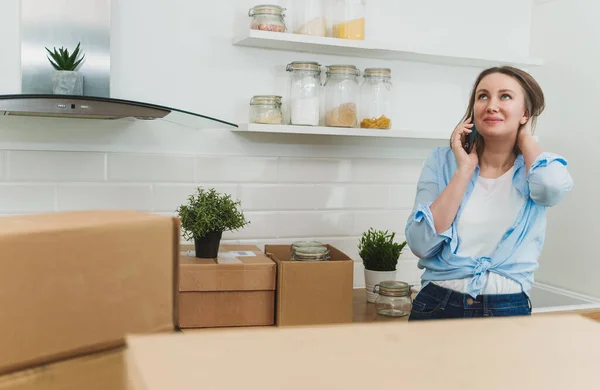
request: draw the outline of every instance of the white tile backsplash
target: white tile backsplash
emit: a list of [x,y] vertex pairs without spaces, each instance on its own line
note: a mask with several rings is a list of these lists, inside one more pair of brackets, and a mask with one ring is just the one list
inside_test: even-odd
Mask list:
[[252,157],[230,156],[201,156],[196,159],[196,181],[203,182],[221,182],[225,181],[232,182],[249,182],[268,183],[277,181],[277,167],[278,159],[270,157]]
[[8,180],[13,181],[38,181],[36,182],[49,181],[103,181],[105,177],[105,153],[36,151],[8,151]]
[[[370,227],[395,231],[399,240],[403,240],[405,222],[413,203],[417,178],[422,162],[413,159],[331,158],[166,154],[30,151],[0,151],[0,180],[7,179],[0,183],[0,214],[8,214],[95,209],[129,209],[174,215],[178,206],[187,202],[187,197],[197,192],[197,187],[212,188],[240,200],[245,214],[251,224],[237,231],[223,233],[224,242],[256,244],[262,249],[265,244],[285,244],[304,239],[320,240],[335,246],[362,266],[357,247],[361,234]],[[416,258],[407,247],[401,256],[399,268],[410,278],[417,277]],[[356,284],[364,283],[362,275],[355,275]]]
[[194,166],[195,160],[193,156],[177,155],[143,154],[130,154],[112,153],[107,155],[107,177],[109,181],[136,182],[194,182]]
[[148,185],[122,184],[60,184],[57,191],[58,197],[58,210],[63,211],[97,209],[127,209],[143,211],[152,211],[152,187]]
[[204,188],[207,190],[212,188],[221,193],[232,195],[232,199],[238,199],[238,186],[234,184],[229,185],[225,184],[214,185],[208,184],[158,184],[154,186],[154,191],[153,210],[159,212],[173,212],[177,209],[179,205],[187,203],[187,198],[191,195],[196,195],[198,186]]
[[0,181],[5,180],[7,175],[6,170],[6,168],[7,152],[3,151],[0,151]]
[[420,173],[422,164],[422,160],[398,159],[355,159],[352,164],[352,181],[360,183],[416,183]]
[[33,184],[0,184],[0,213],[7,214],[33,213],[44,212],[51,212],[55,210],[55,185]]
[[350,181],[352,164],[351,160],[341,159],[324,159],[318,158],[314,159],[302,158],[282,158],[279,163],[279,182],[284,183],[302,182],[303,183],[321,183],[344,182]]
[[384,211],[354,211],[354,222],[351,234],[360,236],[371,227],[378,230],[388,230],[391,232],[395,232],[397,236],[404,236],[404,230],[410,210],[388,210]]

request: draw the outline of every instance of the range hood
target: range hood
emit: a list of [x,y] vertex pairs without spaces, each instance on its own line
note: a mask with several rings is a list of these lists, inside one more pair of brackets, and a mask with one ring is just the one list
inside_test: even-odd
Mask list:
[[[110,98],[110,62],[111,0],[21,0],[21,94],[0,95],[0,115],[94,119],[115,119],[130,118],[146,120],[161,119],[176,111],[192,118],[202,118],[201,127],[239,126],[232,123],[185,110],[143,102]],[[83,95],[63,95],[53,94],[52,80],[53,70],[47,58],[46,48],[61,47],[73,48],[81,41],[81,51],[87,56],[78,69],[83,75]]]
[[91,119],[113,119],[132,118],[144,120],[160,119],[175,111],[236,127],[238,126],[226,121],[179,109],[141,102],[101,97],[85,96],[30,94],[18,94],[14,95],[0,95],[0,115],[22,116],[74,118]]

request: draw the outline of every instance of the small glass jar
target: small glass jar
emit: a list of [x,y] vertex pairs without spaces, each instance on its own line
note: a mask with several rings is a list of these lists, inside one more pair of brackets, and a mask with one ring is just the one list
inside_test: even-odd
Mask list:
[[411,286],[404,282],[396,281],[384,281],[374,286],[373,292],[379,294],[375,302],[375,308],[378,315],[397,317],[409,315],[412,307],[411,290]]
[[361,72],[353,65],[332,65],[327,67],[327,77],[324,85],[325,93],[326,126],[333,127],[347,127],[352,128],[357,127],[357,107],[360,96],[360,87],[358,81]]
[[286,30],[284,8],[277,5],[257,5],[250,9],[248,14],[251,18],[250,28],[254,30],[260,30],[278,32],[285,32]]
[[336,38],[359,40],[365,40],[365,17],[366,11],[365,0],[334,0],[332,27],[332,36]]
[[249,122],[257,124],[282,124],[282,97],[275,95],[259,95],[252,97],[250,103],[250,107]]
[[317,241],[299,241],[293,243],[291,247],[291,256],[292,260],[301,261],[326,261],[330,259],[328,247],[321,243]]
[[326,26],[325,11],[324,0],[294,0],[293,5],[293,31],[295,34],[299,34],[315,36],[325,36],[327,31]]
[[363,74],[363,82],[361,88],[361,97],[359,106],[360,110],[360,127],[364,128],[387,129],[391,129],[392,101],[392,92],[393,86],[391,80],[391,70],[387,68],[366,68]]
[[316,62],[307,62],[297,61],[288,64],[286,69],[290,74],[290,96],[289,101],[290,123],[294,125],[301,125],[318,126],[320,117],[320,104],[321,72],[320,65]]

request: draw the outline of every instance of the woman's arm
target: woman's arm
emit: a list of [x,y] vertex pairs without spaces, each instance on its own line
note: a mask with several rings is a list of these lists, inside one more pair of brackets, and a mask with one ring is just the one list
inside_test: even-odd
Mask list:
[[553,206],[559,203],[571,189],[573,185],[573,180],[567,168],[567,161],[563,158],[555,154],[544,152],[533,137],[531,133],[531,127],[529,121],[518,135],[518,145],[524,157],[527,170],[530,195],[531,199],[536,203],[545,206]]
[[438,181],[439,180],[438,171],[439,164],[437,151],[434,151],[425,164],[418,182],[415,203],[405,229],[405,234],[408,246],[415,255],[420,258],[427,258],[436,254],[441,248],[443,243],[452,239],[452,225],[474,171],[467,169],[458,169],[446,187],[440,192]]

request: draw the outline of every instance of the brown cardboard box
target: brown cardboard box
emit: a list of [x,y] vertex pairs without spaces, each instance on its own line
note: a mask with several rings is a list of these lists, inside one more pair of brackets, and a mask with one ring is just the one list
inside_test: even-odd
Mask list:
[[125,360],[125,348],[117,349],[53,363],[31,369],[17,372],[0,377],[0,390],[103,390],[129,390]]
[[7,372],[123,345],[126,334],[173,330],[175,321],[174,315],[179,235],[178,219],[152,214],[123,211],[90,211],[0,218],[0,372]]
[[[274,262],[264,255],[256,246],[232,245],[222,245],[219,249],[219,259],[202,259],[182,254],[180,260],[179,303],[179,327],[186,328],[240,326],[262,326],[274,324],[274,304],[276,267]],[[183,251],[191,247],[182,246]]]
[[290,260],[290,245],[265,245],[265,251],[277,264],[276,322],[278,326],[323,324],[352,322],[353,300],[353,281],[354,261],[337,249],[329,245],[331,260],[322,262],[302,262]]
[[166,389],[189,390],[201,388],[225,390],[251,389],[270,390],[342,389],[349,390],[379,389],[466,390],[495,390],[516,389],[539,390],[572,388],[577,389],[597,388],[600,357],[600,324],[578,316],[541,316],[537,317],[479,319],[409,323],[390,322],[369,324],[282,328],[274,327],[217,332],[211,330],[180,335],[128,337],[127,365],[129,374],[136,379],[133,384],[135,390],[158,390]]

